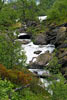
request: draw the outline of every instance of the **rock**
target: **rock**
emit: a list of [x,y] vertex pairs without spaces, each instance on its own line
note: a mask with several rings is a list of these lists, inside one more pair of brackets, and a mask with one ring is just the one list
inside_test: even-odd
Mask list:
[[60,45],[59,44],[58,49],[63,48],[67,48],[67,43],[64,43]]
[[47,43],[49,43],[57,45],[64,43],[63,42],[66,38],[66,32],[67,28],[65,27],[64,27],[60,26],[62,27],[58,27],[51,29],[50,28],[48,32],[46,32],[46,39]]
[[67,66],[67,51],[64,47],[62,50],[62,48],[58,50],[57,54],[59,61],[59,62],[62,66],[63,67]]
[[39,51],[35,51],[34,54],[39,54],[43,51],[37,50]]
[[63,68],[61,68],[61,71],[63,75],[67,72],[67,66]]
[[45,65],[51,60],[52,56],[48,51],[47,52],[42,54],[38,57],[37,56],[36,62],[40,65]]
[[22,44],[26,44],[30,43],[30,40],[26,40],[28,39],[24,40],[19,39],[16,41],[18,41]]
[[61,63],[61,70],[60,70],[62,74],[66,79],[67,77],[66,78],[67,74],[67,49],[65,48],[60,48],[59,50],[58,48],[57,55],[59,62],[60,65]]
[[36,68],[34,69],[38,68],[42,68],[41,69],[52,59],[52,55],[51,52],[50,54],[48,50],[47,52],[39,55],[36,59],[36,61],[30,63],[31,68]]
[[34,44],[39,45],[45,45],[46,43],[46,39],[45,34],[38,34],[37,36],[33,37],[34,43]]
[[27,27],[33,26],[37,26],[37,25],[36,21],[27,21],[26,26],[27,24]]
[[67,81],[67,72],[64,76]]
[[25,32],[25,28],[23,27],[22,27],[18,29],[19,34],[20,33],[24,33]]
[[32,37],[29,35],[20,35],[19,34],[18,39],[30,39]]
[[65,78],[67,81],[67,66],[61,69],[62,74]]
[[29,69],[29,71],[30,71],[37,77],[42,78],[46,78],[51,77],[51,76],[48,70],[40,69]]

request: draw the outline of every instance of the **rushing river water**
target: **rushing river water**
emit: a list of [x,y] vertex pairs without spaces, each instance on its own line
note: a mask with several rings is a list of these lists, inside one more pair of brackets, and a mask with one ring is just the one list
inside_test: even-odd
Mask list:
[[[33,62],[37,60],[35,59],[41,54],[47,52],[45,51],[49,51],[51,54],[55,48],[54,45],[49,44],[47,45],[38,45],[32,44],[34,43],[30,40],[32,39],[19,39],[19,41],[27,41],[27,43],[23,44],[22,43],[22,48],[23,48],[21,52],[24,50],[25,53],[27,57],[27,59],[26,63],[29,64],[30,61],[34,58]],[[49,71],[41,69],[28,69],[33,73],[35,71],[39,74],[37,75],[42,75],[44,73],[48,73],[49,75]],[[47,87],[45,88],[47,91],[47,88],[52,82],[48,82],[46,79],[40,78],[41,83],[42,81],[42,86],[45,87]],[[21,33],[17,36],[21,36],[22,35],[23,36],[28,34],[25,33]],[[35,54],[34,52],[37,51],[42,51],[38,54]],[[52,90],[48,90],[48,92],[52,94],[53,93]]]
[[[53,51],[55,47],[54,46],[49,44],[47,45],[36,45],[32,43],[34,42],[30,41],[31,42],[27,44],[23,44],[22,47],[24,50],[27,57],[27,62],[25,63],[29,64],[30,61],[34,58],[33,62],[34,61],[36,60],[36,56],[37,57],[41,54],[46,52],[47,51],[51,52],[49,53],[53,52]],[[41,53],[39,54],[35,54],[34,52],[36,51],[41,51]]]

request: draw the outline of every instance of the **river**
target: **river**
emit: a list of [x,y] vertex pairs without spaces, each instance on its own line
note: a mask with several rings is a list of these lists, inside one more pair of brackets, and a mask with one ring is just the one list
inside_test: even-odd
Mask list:
[[[54,45],[48,44],[48,45],[36,45],[32,41],[31,39],[27,39],[27,38],[25,38],[25,36],[27,35],[27,33],[20,33],[18,36],[22,36],[22,38],[24,37],[24,39],[18,39],[19,41],[23,43],[22,46],[21,46],[23,49],[21,50],[21,52],[24,51],[27,57],[27,61],[26,62],[28,65],[29,63],[33,59],[33,62],[36,61],[36,58],[41,54],[46,52],[46,51],[49,51],[51,53],[54,51],[55,47]],[[43,79],[43,78],[38,79],[42,82],[42,87],[47,87],[45,88],[47,90],[48,87],[52,83],[51,81],[50,82],[49,81],[47,81],[47,79]],[[38,73],[38,75],[42,75],[43,73],[48,73],[49,74],[49,71],[48,70],[43,70],[43,69],[29,69],[29,71],[31,71],[33,74],[35,70]],[[48,90],[49,93],[52,95],[53,92],[52,92],[52,90]],[[40,53],[39,54],[36,54],[33,52],[40,51]],[[23,42],[25,42],[24,44]],[[33,58],[34,58],[34,59]]]

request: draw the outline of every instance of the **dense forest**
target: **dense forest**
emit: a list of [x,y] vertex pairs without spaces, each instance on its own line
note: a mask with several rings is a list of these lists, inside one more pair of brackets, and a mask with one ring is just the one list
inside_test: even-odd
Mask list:
[[[6,1],[8,0],[0,0],[0,100],[67,100],[67,0],[38,0],[39,4],[37,4],[37,0],[11,0],[7,2]],[[31,62],[28,64],[26,63],[27,59],[26,52],[25,54],[24,48],[21,48],[22,44],[23,43],[18,41],[18,37],[19,33],[27,33],[30,37],[31,41],[36,45],[41,45],[41,46],[50,44],[55,46],[54,51],[51,53],[48,52],[48,50],[45,54],[39,55],[39,56],[35,62]],[[29,68],[36,69],[36,68],[45,70],[49,70],[50,74],[48,77],[48,75],[38,76],[36,72],[34,73],[33,73],[28,70]],[[46,78],[47,80],[52,82],[46,90],[45,87],[42,86],[42,82],[39,81],[40,77]],[[47,18],[42,21],[39,20],[39,16],[47,16]],[[53,92],[51,95],[48,91],[48,90],[49,89],[53,91]],[[58,83],[57,80],[57,79],[59,79]],[[38,53],[41,51],[37,52]]]

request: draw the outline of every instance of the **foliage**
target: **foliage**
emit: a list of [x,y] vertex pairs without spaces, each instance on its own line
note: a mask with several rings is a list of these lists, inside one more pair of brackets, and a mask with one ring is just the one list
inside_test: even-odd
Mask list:
[[[4,66],[0,64],[0,76],[1,76],[3,80],[0,80],[0,100],[5,100],[3,99],[8,100],[10,97],[11,99],[12,100],[23,100],[21,99],[26,100],[35,100],[33,99],[37,100],[41,99],[39,100],[45,100],[43,99],[47,100],[51,100],[50,97],[50,95],[46,92],[48,91],[46,91],[41,87],[37,85],[37,81],[38,82],[36,78],[35,77],[33,78],[33,75],[28,72],[27,70],[27,73],[25,69],[24,73],[22,69],[22,71],[16,70],[18,69],[7,70]],[[14,90],[15,88],[19,88],[17,87],[28,85],[26,84],[30,84],[30,88],[26,88],[18,91],[16,93]],[[33,80],[31,80],[31,76],[33,79]],[[9,80],[12,82],[6,81],[8,80]],[[5,80],[3,79],[6,78],[7,80]],[[21,86],[16,86],[19,85]],[[18,85],[15,85],[16,84]]]
[[[36,12],[38,9],[34,0],[18,0],[15,4],[16,7],[20,18],[22,22],[23,21],[27,22],[29,20],[36,20],[37,18],[37,13]],[[17,7],[17,5],[18,5],[18,6]]]
[[11,92],[13,92],[12,87],[13,89],[13,85],[9,82],[6,80],[4,80],[4,81],[0,79],[0,100],[9,100],[10,91]]
[[17,13],[17,11],[16,10],[12,8],[7,5],[4,5],[1,10],[0,13],[0,29],[3,30],[7,29],[12,26],[12,24],[16,23],[16,19],[18,18]]
[[52,9],[49,9],[47,14],[48,16],[48,20],[53,23],[57,24],[61,24],[67,22],[67,0],[58,0],[60,1],[57,0],[56,1],[51,8]]
[[30,88],[26,88],[20,91],[15,92],[14,89],[15,88],[14,84],[13,84],[9,81],[5,80],[1,80],[0,78],[0,100],[10,100],[8,99],[15,100],[35,100],[33,99],[37,100],[41,99],[39,100],[45,100],[43,99],[47,100],[51,100],[49,99],[49,95],[48,98],[46,95],[46,97],[42,95],[39,94],[37,95],[30,90]]
[[2,0],[0,0],[0,11],[2,9],[3,5],[4,4]]
[[23,71],[24,70],[20,71],[16,69],[9,69],[9,70],[5,68],[1,63],[0,66],[0,76],[2,79],[6,78],[6,79],[11,81],[12,82],[16,84],[22,85],[29,84],[31,82],[32,78],[32,75],[31,77],[30,72],[26,73],[25,74],[26,70],[25,72]]
[[[18,41],[15,41],[16,37],[14,36],[13,32],[8,33],[6,34],[7,33],[2,34],[1,32],[0,39],[0,63],[4,64],[7,68],[11,68],[16,65],[23,66],[25,65],[26,57],[24,53],[25,52],[21,52],[21,46]],[[20,60],[21,60],[21,61],[20,62]]]
[[60,67],[61,69],[61,64],[58,63],[58,58],[57,57],[53,57],[51,61],[49,62],[48,66],[48,70],[54,74],[60,73],[59,72]]
[[[43,100],[51,100],[49,96],[50,95],[44,95],[46,94],[44,89],[44,94],[38,94],[37,92],[37,94],[31,91],[29,87],[28,89],[24,89],[22,92],[23,98],[23,100],[40,100],[38,99]],[[40,90],[39,89],[39,91],[40,91]]]
[[[67,84],[64,84],[65,79],[60,74],[60,77],[59,77],[60,81],[57,82],[56,80],[53,81],[53,84],[50,86],[53,91],[52,99],[51,100],[67,100]],[[59,76],[59,75],[58,75]]]
[[39,34],[43,34],[45,31],[45,27],[41,24],[37,25],[35,28],[35,26],[31,26],[27,28],[26,32],[30,34],[32,34],[32,36],[35,36]]
[[39,9],[39,15],[46,15],[47,10],[50,9],[53,4],[56,0],[40,0],[40,4],[38,5]]

